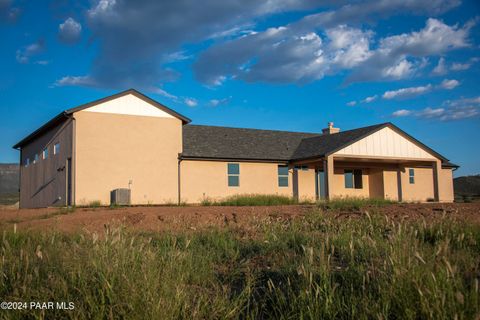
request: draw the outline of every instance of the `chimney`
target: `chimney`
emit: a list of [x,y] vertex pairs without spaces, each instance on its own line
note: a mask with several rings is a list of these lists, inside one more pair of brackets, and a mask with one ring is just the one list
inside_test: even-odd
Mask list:
[[332,122],[328,122],[328,128],[326,128],[322,129],[322,133],[325,135],[330,134],[334,134],[340,132],[340,130],[339,128],[335,128],[333,127],[334,123]]

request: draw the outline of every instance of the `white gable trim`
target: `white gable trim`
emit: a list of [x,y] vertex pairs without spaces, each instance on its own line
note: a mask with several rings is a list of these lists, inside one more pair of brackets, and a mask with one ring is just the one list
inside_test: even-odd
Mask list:
[[436,156],[429,152],[419,145],[393,129],[389,127],[385,127],[335,152],[334,155],[349,156],[381,157],[396,158],[406,158],[431,160],[436,159]]
[[115,114],[119,114],[139,116],[159,117],[164,118],[174,118],[173,116],[166,112],[149,103],[144,100],[139,98],[132,94],[128,94],[111,100],[104,102],[98,104],[87,108],[81,111],[90,112],[106,113]]

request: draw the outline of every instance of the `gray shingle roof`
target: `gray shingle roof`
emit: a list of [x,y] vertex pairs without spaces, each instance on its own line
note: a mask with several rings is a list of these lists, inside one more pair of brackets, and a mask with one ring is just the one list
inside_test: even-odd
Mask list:
[[456,167],[456,164],[449,163],[447,159],[390,123],[383,123],[351,130],[328,135],[323,135],[316,133],[309,133],[237,128],[196,125],[183,125],[183,158],[233,159],[240,160],[262,160],[287,161],[321,157],[334,152],[371,134],[387,126],[394,128],[418,143],[441,159],[444,166]]

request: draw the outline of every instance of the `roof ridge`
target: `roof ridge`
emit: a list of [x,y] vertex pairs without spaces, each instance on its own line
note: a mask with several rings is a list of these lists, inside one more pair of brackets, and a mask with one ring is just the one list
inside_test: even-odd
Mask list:
[[187,127],[210,127],[214,128],[231,129],[249,130],[254,131],[278,132],[288,133],[303,134],[308,134],[320,136],[321,134],[322,133],[310,132],[290,131],[285,130],[267,129],[252,128],[236,127],[223,126],[213,125],[190,124],[189,124],[185,125]]

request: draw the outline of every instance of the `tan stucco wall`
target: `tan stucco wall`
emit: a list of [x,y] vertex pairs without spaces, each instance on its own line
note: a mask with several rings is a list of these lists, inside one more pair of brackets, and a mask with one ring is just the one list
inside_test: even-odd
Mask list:
[[383,174],[383,170],[379,169],[370,169],[369,172],[369,196],[372,198],[384,198],[384,188],[383,181],[384,179]]
[[397,177],[398,173],[397,170],[385,169],[387,170],[383,170],[383,187],[384,199],[392,200],[394,201],[398,201],[398,181]]
[[310,168],[307,170],[298,170],[298,194],[299,200],[314,201],[316,200],[315,177],[315,168]]
[[439,179],[439,197],[440,202],[454,202],[453,174],[452,169],[441,169]]
[[[415,171],[415,184],[409,184],[409,167],[400,166],[399,169],[392,168],[391,164],[384,167],[366,168],[357,168],[362,170],[363,189],[346,189],[344,186],[344,169],[353,169],[346,164],[341,162],[335,162],[332,189],[330,193],[332,198],[345,197],[359,197],[382,198],[394,200],[398,200],[398,188],[397,171],[400,170],[401,183],[402,187],[402,201],[407,202],[425,202],[434,200],[434,172],[432,167],[412,167]],[[439,202],[452,202],[454,198],[453,187],[453,178],[451,169],[441,169],[439,177]]]
[[131,190],[132,204],[145,204],[176,203],[178,189],[177,158],[182,149],[182,123],[179,119],[81,111],[74,114],[76,120],[75,141],[75,157],[76,177],[75,204],[81,205],[98,200],[103,204],[110,204],[110,191],[117,188],[128,188],[130,179],[132,181]]
[[[278,194],[292,196],[292,169],[289,170],[289,183],[288,187],[278,187],[278,164],[272,163],[227,162],[213,161],[201,161],[183,160],[181,163],[181,201],[189,203],[198,203],[206,198],[214,200],[237,194]],[[227,179],[227,163],[239,163],[240,173],[240,187],[229,187]]]
[[431,201],[434,199],[433,172],[432,168],[414,168],[415,172],[415,184],[409,184],[409,171],[410,167],[404,167],[401,171],[402,193],[402,201],[409,202],[422,202]]

